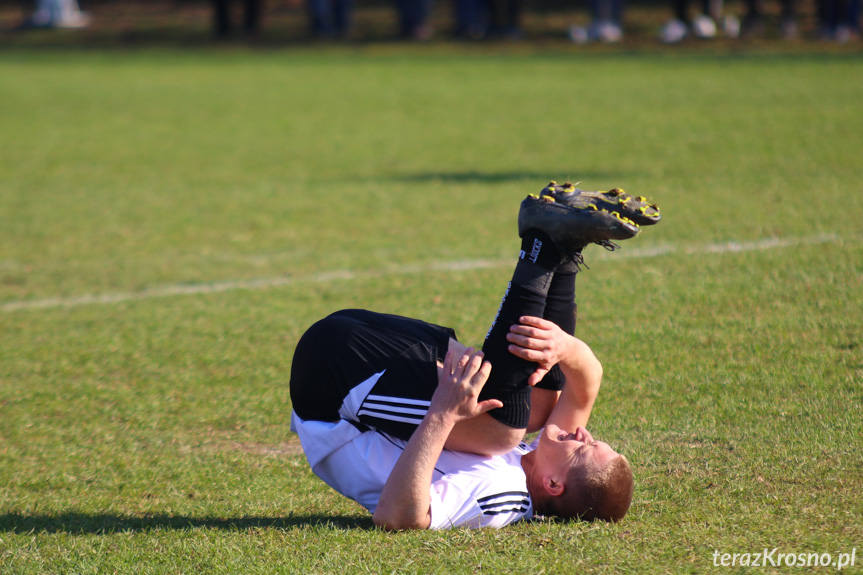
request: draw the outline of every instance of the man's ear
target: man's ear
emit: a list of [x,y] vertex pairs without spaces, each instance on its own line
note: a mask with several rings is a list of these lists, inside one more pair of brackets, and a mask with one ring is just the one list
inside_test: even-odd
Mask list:
[[558,479],[555,475],[547,475],[543,477],[543,486],[547,493],[555,497],[560,496],[564,491],[565,486],[563,482]]

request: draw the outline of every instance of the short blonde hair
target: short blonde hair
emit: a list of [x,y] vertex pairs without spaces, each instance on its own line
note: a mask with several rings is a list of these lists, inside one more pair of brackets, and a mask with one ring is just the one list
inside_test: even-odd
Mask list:
[[630,464],[624,456],[620,455],[601,467],[589,462],[574,466],[567,472],[564,493],[547,501],[550,512],[557,517],[566,518],[577,518],[588,521],[599,519],[611,522],[620,521],[626,514],[631,504],[634,487],[634,481]]

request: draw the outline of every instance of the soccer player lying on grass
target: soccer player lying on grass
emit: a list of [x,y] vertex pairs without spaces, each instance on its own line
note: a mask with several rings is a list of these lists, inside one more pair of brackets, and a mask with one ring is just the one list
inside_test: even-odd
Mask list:
[[[657,207],[617,189],[606,192],[587,192],[551,183],[538,194],[526,197],[517,217],[523,246],[510,283],[480,353],[458,343],[454,330],[414,319],[359,310],[341,310],[314,324],[300,339],[293,360],[290,387],[293,406],[292,429],[297,432],[312,470],[329,485],[372,511],[375,524],[388,529],[408,529],[501,526],[539,514],[568,518],[620,520],[629,508],[634,484],[628,461],[605,443],[594,440],[585,428],[600,386],[603,368],[587,345],[573,336],[576,322],[575,279],[585,246],[593,242],[613,250],[612,240],[628,239],[661,218]],[[526,432],[541,431],[531,446],[521,443]]]

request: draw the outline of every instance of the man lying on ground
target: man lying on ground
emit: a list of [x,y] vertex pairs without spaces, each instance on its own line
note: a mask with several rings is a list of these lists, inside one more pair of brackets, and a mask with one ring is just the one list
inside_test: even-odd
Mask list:
[[[338,311],[310,327],[297,344],[291,371],[292,429],[297,432],[312,470],[331,487],[372,511],[375,524],[388,529],[408,529],[501,526],[537,515],[618,521],[628,512],[634,483],[628,460],[585,430],[601,384],[602,366],[585,342],[573,337],[576,322],[575,277],[583,262],[582,249],[592,242],[615,250],[613,241],[634,237],[643,225],[656,224],[660,218],[658,207],[620,191],[588,192],[552,182],[537,195],[528,196],[521,204],[518,219],[522,247],[513,276],[480,352],[459,344],[452,329],[414,319],[359,310]],[[541,432],[529,446],[523,443],[525,433]]]

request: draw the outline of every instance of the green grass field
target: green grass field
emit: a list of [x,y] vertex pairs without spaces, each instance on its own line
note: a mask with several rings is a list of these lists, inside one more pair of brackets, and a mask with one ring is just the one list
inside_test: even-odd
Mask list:
[[[863,565],[863,260],[863,58],[854,54],[573,53],[567,50],[464,50],[452,47],[295,50],[10,51],[0,54],[0,573],[612,573],[729,571],[714,565],[716,553],[830,553],[833,561],[856,548],[856,568]],[[500,301],[517,249],[515,210],[526,193],[537,191],[550,179],[580,181],[585,188],[621,187],[660,203],[664,221],[613,253],[587,250],[588,271],[579,276],[579,332],[605,364],[606,379],[590,428],[632,460],[637,484],[631,514],[618,525],[540,522],[499,530],[387,534],[374,528],[366,512],[328,489],[312,475],[289,427],[288,380],[294,343],[309,324],[337,308],[367,307],[455,326],[464,342],[479,343]],[[754,572],[807,572],[770,563]]]

